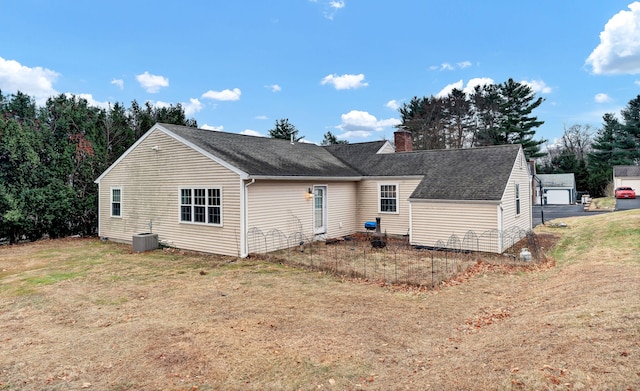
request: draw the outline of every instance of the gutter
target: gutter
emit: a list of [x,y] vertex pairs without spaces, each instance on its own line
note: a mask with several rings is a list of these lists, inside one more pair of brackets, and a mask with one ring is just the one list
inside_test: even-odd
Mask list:
[[444,199],[431,199],[413,198],[409,198],[408,201],[411,202],[420,202],[443,203],[461,203],[466,204],[470,203],[477,204],[482,204],[493,205],[500,204],[502,200],[470,200],[466,199],[462,200]]
[[339,177],[317,176],[306,176],[302,175],[298,176],[286,176],[250,175],[245,179],[250,179],[255,182],[256,179],[265,180],[278,180],[301,181],[359,181],[364,178],[360,176],[354,177]]

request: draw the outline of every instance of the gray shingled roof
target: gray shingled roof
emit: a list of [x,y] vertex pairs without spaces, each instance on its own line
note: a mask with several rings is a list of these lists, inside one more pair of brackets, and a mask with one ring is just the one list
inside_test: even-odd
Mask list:
[[519,145],[504,145],[478,148],[433,150],[371,155],[349,153],[349,148],[331,148],[332,152],[352,167],[357,168],[363,176],[409,176],[420,175],[424,178],[410,197],[420,199],[475,200],[501,200],[520,147]]
[[348,144],[335,144],[322,147],[327,150],[358,172],[362,171],[361,163],[366,161],[377,153],[384,145],[387,142],[383,140],[379,141]]
[[537,174],[537,176],[542,183],[542,186],[547,188],[558,187],[575,187],[576,183],[575,181],[575,177],[573,173],[564,173],[560,174]]
[[614,176],[617,177],[640,177],[640,166],[634,165],[627,165],[625,166],[614,166]]
[[314,144],[298,143],[292,144],[286,140],[257,137],[164,124],[159,124],[164,128],[252,176],[283,176],[350,177],[385,177],[418,176],[424,178],[410,197],[422,199],[465,200],[500,200],[503,194],[520,148],[519,144],[466,149],[451,149],[379,154],[375,153],[384,145],[385,141],[334,145],[323,147]]
[[360,177],[359,173],[349,167],[325,149],[314,144],[296,142],[292,144],[286,140],[251,136],[193,128],[189,127],[165,124],[158,124],[164,128],[248,174],[252,176],[279,176],[284,177],[293,176],[332,177]]

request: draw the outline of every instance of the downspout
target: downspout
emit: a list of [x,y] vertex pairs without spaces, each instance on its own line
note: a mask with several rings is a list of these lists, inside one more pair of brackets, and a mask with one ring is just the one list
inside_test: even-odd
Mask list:
[[544,205],[543,198],[543,188],[541,180],[535,175],[533,175],[533,179],[537,182],[539,187],[540,203],[541,218],[542,224],[543,226],[545,223],[544,218],[543,203]]
[[248,187],[257,181],[253,178],[250,182],[244,184],[243,188],[241,204],[241,210],[242,218],[241,216],[240,239],[240,257],[244,258],[248,256],[248,243],[247,239],[248,225]]
[[504,232],[503,209],[502,204],[499,204],[497,208],[498,208],[498,249],[497,249],[499,254],[503,254],[503,240]]
[[101,233],[101,224],[100,226],[101,218],[101,201],[100,203],[101,189],[100,182],[97,182],[98,188],[98,212],[97,216],[98,232],[98,238],[102,238]]

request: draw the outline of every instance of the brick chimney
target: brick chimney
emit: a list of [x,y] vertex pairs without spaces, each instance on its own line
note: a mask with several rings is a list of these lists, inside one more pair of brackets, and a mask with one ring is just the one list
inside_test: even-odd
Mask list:
[[394,136],[395,152],[412,152],[412,133],[408,131],[404,130],[399,130],[394,132]]

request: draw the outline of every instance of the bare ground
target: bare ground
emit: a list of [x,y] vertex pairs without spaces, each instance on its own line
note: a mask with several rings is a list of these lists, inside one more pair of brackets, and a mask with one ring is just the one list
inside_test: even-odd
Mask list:
[[349,280],[272,263],[163,250],[134,255],[128,246],[85,239],[50,241],[0,248],[0,389],[17,390],[318,390],[489,390],[640,390],[640,264],[609,259],[595,259],[523,270],[481,264],[437,290],[427,291]]

